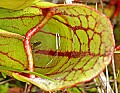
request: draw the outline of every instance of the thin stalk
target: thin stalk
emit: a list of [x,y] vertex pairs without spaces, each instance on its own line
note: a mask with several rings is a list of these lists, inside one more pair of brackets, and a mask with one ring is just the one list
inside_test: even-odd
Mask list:
[[0,85],[10,81],[14,80],[16,79],[7,79],[9,80],[5,80],[1,82],[0,81]]
[[26,82],[24,92],[25,93],[27,92],[27,88],[28,84]]
[[109,93],[110,89],[109,88],[110,83],[109,85],[109,78],[108,69],[106,65],[106,87],[107,93]]
[[[49,10],[43,10],[43,15],[45,16],[43,20],[37,25],[29,30],[26,34],[24,43],[24,47],[26,52],[26,54],[28,58],[28,70],[32,72],[34,71],[33,63],[32,50],[30,43],[30,40],[32,37],[33,36],[43,27],[45,26],[45,25],[51,18],[55,13],[55,11],[53,10],[47,9]],[[35,76],[34,75],[30,75],[30,77],[34,78]]]
[[96,1],[95,9],[98,10],[98,3]]
[[95,78],[94,80],[95,84],[97,87],[97,89],[99,93],[103,93],[98,84]]
[[101,0],[100,1],[100,2],[102,9],[102,13],[105,14],[104,9],[103,1]]
[[[106,84],[107,80],[106,77],[103,72],[102,72],[98,78],[100,84],[105,92],[106,93],[107,93],[108,90],[108,93],[114,93],[114,92],[111,87],[108,81],[108,85]],[[106,89],[106,88],[108,88],[107,92]]]
[[114,81],[115,89],[115,93],[118,93],[118,88],[116,78],[116,74],[115,67],[114,58],[114,54],[112,57],[112,63],[113,75],[115,82]]

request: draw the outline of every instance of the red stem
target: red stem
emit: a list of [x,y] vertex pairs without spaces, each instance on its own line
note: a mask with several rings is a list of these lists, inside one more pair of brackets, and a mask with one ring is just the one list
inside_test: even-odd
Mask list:
[[[26,53],[26,54],[28,58],[28,70],[32,72],[34,71],[33,63],[32,50],[30,43],[30,41],[31,37],[35,35],[43,26],[44,28],[44,26],[51,18],[55,13],[55,11],[51,10],[53,11],[49,10],[46,12],[45,18],[37,25],[29,30],[26,34],[24,42],[24,46]],[[31,76],[30,74],[30,77],[34,77],[36,76]],[[46,10],[45,9],[45,11],[46,11]]]
[[120,0],[118,0],[117,3],[117,5],[115,13],[113,17],[115,18],[119,15],[120,9]]
[[119,45],[114,49],[119,50],[120,50],[120,45]]

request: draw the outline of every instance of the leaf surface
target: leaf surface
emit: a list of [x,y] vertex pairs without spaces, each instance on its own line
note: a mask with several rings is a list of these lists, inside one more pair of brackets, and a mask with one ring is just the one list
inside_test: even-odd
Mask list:
[[[111,23],[110,22],[104,15],[87,6],[81,4],[77,5],[78,4],[74,4],[72,5],[60,5],[52,7],[50,6],[51,10],[55,11],[55,14],[42,29],[40,29],[38,33],[34,36],[33,36],[31,40],[31,44],[33,49],[34,67],[36,73],[40,73],[53,79],[55,82],[52,81],[44,78],[39,77],[37,78],[28,78],[24,76],[18,74],[14,74],[14,77],[18,78],[22,78],[31,83],[34,84],[43,89],[49,91],[59,90],[66,87],[70,87],[76,85],[76,84],[88,81],[92,79],[98,75],[103,71],[106,66],[110,63],[114,48],[114,41]],[[40,9],[31,7],[32,8],[27,8],[23,10],[15,11],[11,10],[1,9],[0,20],[0,28],[10,32],[8,33],[16,33],[21,35],[25,35],[28,30],[41,22],[41,21],[44,17],[41,10]],[[20,69],[26,69],[26,66],[21,67]],[[21,49],[24,49],[23,44],[21,44]],[[12,55],[17,52],[17,54],[19,50],[15,51]],[[21,53],[20,54],[21,56],[25,56]],[[13,64],[20,64],[17,62]],[[10,66],[6,64],[5,64],[5,66]],[[26,65],[27,61],[23,61],[25,62]],[[48,7],[45,9],[49,9]],[[2,66],[2,62],[0,62],[1,64]],[[10,47],[12,46],[7,46]]]
[[42,1],[40,0],[1,0],[0,3],[0,7],[11,9],[17,10],[22,9],[23,9],[32,5],[36,3],[37,2]]
[[[56,90],[67,87],[74,86],[75,84],[84,82],[88,81],[97,76],[100,72],[104,70],[105,66],[109,64],[111,60],[111,55],[113,54],[114,46],[114,42],[111,24],[105,16],[86,6],[82,5],[74,5],[64,6],[65,5],[58,7],[57,6],[56,13],[44,27],[44,28],[39,31],[32,39],[31,42],[34,40],[40,42],[40,44],[34,48],[33,54],[34,58],[34,62],[35,71],[39,73],[40,72],[56,80],[57,83],[50,83],[45,86],[47,86],[46,90]],[[43,86],[41,83],[38,85]],[[42,82],[41,79],[40,82]]]
[[[1,30],[0,28],[0,65],[10,67],[19,69],[23,70],[27,68],[28,65],[26,53],[25,54],[23,42],[24,39],[21,35],[5,31],[6,30]],[[11,75],[11,73],[9,72],[7,72],[3,70],[3,72],[8,73],[6,74]],[[0,71],[2,71],[1,68]]]

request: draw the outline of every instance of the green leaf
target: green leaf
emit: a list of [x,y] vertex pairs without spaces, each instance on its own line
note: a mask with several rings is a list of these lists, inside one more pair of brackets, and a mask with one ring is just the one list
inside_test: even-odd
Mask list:
[[0,0],[0,7],[11,9],[17,10],[22,9],[23,9],[32,5],[36,3],[37,2],[42,1],[40,0]]
[[23,10],[18,10],[18,11],[6,9],[0,8],[0,28],[10,32],[15,33],[22,35],[25,35],[28,30],[35,26],[39,23],[40,23],[40,22],[43,18],[42,11],[39,10],[39,8],[34,8],[28,7],[30,8],[27,8]]
[[[13,73],[14,78],[18,79],[19,80],[24,82],[31,83],[41,88],[42,89],[47,90],[45,91],[49,91],[49,86],[50,88],[49,84],[53,84],[52,88],[53,86],[55,88],[54,84],[55,86],[56,82],[46,79],[40,78],[42,77],[33,78],[29,78],[19,74],[15,73]],[[41,86],[38,86],[39,85]]]
[[[5,37],[5,39],[9,44],[3,51],[3,52],[7,50],[8,46],[9,48],[8,53],[12,51],[12,54],[11,54],[12,58],[16,58],[12,55],[18,53],[20,54],[15,56],[18,56],[17,60],[23,60],[21,59],[27,60],[24,49],[23,42],[22,40],[24,40],[21,35],[25,35],[27,31],[35,26],[41,22],[44,18],[43,14],[41,13],[49,11],[49,9],[55,12],[55,14],[42,29],[40,29],[38,33],[33,36],[31,40],[31,44],[33,45],[33,52],[34,64],[35,72],[38,73],[42,74],[56,81],[54,82],[45,78],[30,78],[17,74],[12,74],[14,77],[19,79],[19,81],[23,77],[24,81],[29,82],[47,91],[49,91],[60,90],[61,88],[70,87],[80,83],[89,81],[101,73],[110,62],[111,60],[111,56],[113,55],[114,47],[114,41],[112,27],[110,21],[102,14],[87,6],[80,4],[75,4],[71,5],[63,5],[54,6],[54,7],[50,6],[45,9],[41,10],[39,10],[39,8],[32,7],[17,11],[9,10],[5,9],[1,9],[0,16],[0,28],[10,32],[7,33],[13,34],[16,33],[17,35],[20,34],[19,38],[22,38],[21,42],[15,42],[15,37],[14,35],[12,36],[8,34],[6,36],[2,31],[0,35],[0,36],[4,35],[7,37],[11,37],[7,41]],[[14,63],[9,62],[9,59],[5,59],[6,63],[0,62],[1,65],[4,66],[16,68],[22,70],[23,70],[27,69],[28,63],[27,61],[19,61],[24,63],[24,65],[22,65],[18,62],[14,61]],[[0,55],[1,60],[3,60],[3,55],[4,54]],[[4,42],[0,47],[2,51]],[[17,51],[21,51],[21,48],[23,52],[20,53]],[[19,59],[21,55],[23,58]],[[7,72],[9,76],[10,71]],[[14,37],[12,41],[11,40],[12,37]],[[0,39],[0,42],[2,42],[2,39]],[[11,42],[15,43],[11,45]],[[20,47],[16,49],[16,46]],[[7,64],[9,63],[13,64],[11,65]],[[19,45],[15,45],[16,44],[21,44]],[[14,51],[15,47],[16,51]],[[18,65],[16,66],[13,65]]]
[[38,2],[33,5],[34,6],[40,8],[50,8],[54,7],[59,6],[58,4],[54,4],[49,2]]
[[[18,34],[13,33],[3,30],[0,29],[0,65],[10,67],[19,69],[23,70],[27,68],[28,64],[27,58],[26,54],[24,50],[24,46],[23,43],[24,37]],[[4,74],[4,72],[8,75],[11,75],[11,72],[7,71],[9,72],[4,71],[1,69],[0,72],[1,70]]]
[[[54,15],[44,27],[44,28],[39,31],[31,40],[32,43],[37,42],[35,41],[42,42],[37,46],[33,49],[33,51],[34,63],[35,71],[39,73],[41,72],[45,75],[50,77],[56,80],[56,84],[51,83],[45,86],[49,86],[49,90],[58,90],[62,88],[67,87],[73,86],[79,83],[85,82],[90,80],[97,76],[102,71],[106,68],[104,67],[109,64],[111,60],[111,55],[113,54],[114,48],[114,41],[112,27],[110,21],[102,14],[86,6],[82,5],[63,5],[56,8],[56,15]],[[38,86],[40,87],[42,86],[39,82]]]
[[41,8],[48,8],[57,6],[59,5],[47,2],[41,2],[41,0],[9,0],[11,1],[7,0],[1,0],[0,3],[0,7],[9,9],[16,10],[24,9],[28,7],[33,6]]
[[43,74],[38,73],[25,70],[18,69],[16,68],[12,68],[8,67],[0,66],[0,70],[10,71],[14,72],[12,74],[13,76],[15,71],[17,73],[21,73],[22,72],[23,73],[35,75],[39,77],[43,78],[53,81],[55,80],[52,80],[52,79],[48,77],[43,75]]
[[4,73],[1,73],[4,78],[6,78],[8,76]]

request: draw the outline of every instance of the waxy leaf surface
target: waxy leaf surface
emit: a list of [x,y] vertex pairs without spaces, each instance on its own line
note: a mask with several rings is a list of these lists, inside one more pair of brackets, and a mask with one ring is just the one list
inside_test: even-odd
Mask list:
[[[31,42],[31,43],[33,50],[34,66],[35,72],[40,73],[53,79],[55,82],[40,77],[38,78],[28,78],[24,76],[18,74],[14,74],[14,77],[19,79],[20,81],[20,78],[26,80],[26,82],[29,82],[36,85],[41,88],[45,90],[50,91],[58,90],[62,88],[73,86],[79,83],[85,82],[90,80],[97,76],[98,74],[104,70],[105,66],[106,66],[110,63],[114,48],[114,42],[111,24],[110,22],[103,14],[99,13],[93,9],[84,5],[80,4],[81,5],[72,4],[74,5],[62,5],[51,7],[51,10],[55,12],[55,14],[42,29],[40,29],[38,33],[34,36],[32,37]],[[0,28],[10,32],[11,33],[16,33],[21,35],[25,35],[28,30],[41,22],[44,17],[41,11],[37,8],[28,8],[26,9],[17,11],[7,10],[1,9],[2,13],[0,15],[0,24],[1,24]],[[45,11],[49,8],[43,10],[43,12],[47,12]],[[13,64],[18,64],[20,63],[16,62]],[[20,55],[24,56],[21,52]],[[26,70],[26,66],[22,66],[25,68]],[[16,51],[19,52],[19,50]]]
[[[23,70],[27,68],[28,65],[26,53],[25,54],[23,42],[24,39],[21,35],[13,33],[8,32],[0,29],[0,65],[10,67],[19,69]],[[11,75],[11,74],[8,70],[7,74]],[[2,71],[1,68],[0,71]],[[3,72],[5,72],[4,69]]]

